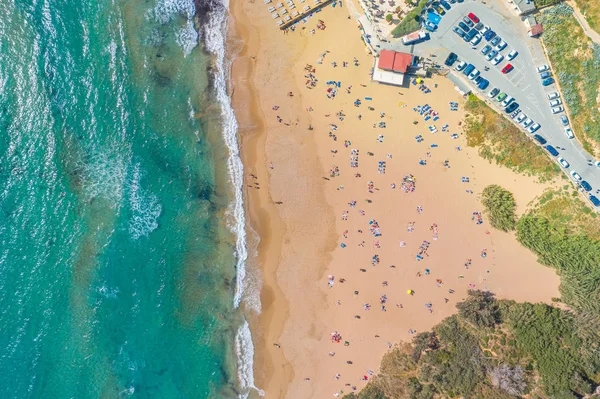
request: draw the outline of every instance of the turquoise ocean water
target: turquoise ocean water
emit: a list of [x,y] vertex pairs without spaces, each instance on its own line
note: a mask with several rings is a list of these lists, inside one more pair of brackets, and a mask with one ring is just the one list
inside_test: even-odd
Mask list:
[[[192,0],[0,0],[0,398],[194,398],[238,396],[239,390],[238,372],[241,316],[235,311],[241,293],[236,290],[236,247],[244,243],[231,229],[237,220],[231,186],[232,167],[239,166],[226,149],[238,142],[222,139],[223,108],[218,103],[215,81],[223,80],[223,67],[214,68],[215,48],[222,44],[222,36],[211,37],[224,19],[217,19],[213,31],[204,30],[209,22],[208,7],[196,7]],[[251,376],[245,376],[242,386],[252,384]]]

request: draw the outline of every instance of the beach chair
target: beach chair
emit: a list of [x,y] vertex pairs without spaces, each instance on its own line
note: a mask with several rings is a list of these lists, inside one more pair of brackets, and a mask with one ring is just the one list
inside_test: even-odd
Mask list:
[[289,7],[290,10],[294,9],[295,7],[296,6],[292,3]]
[[271,13],[275,11],[276,9],[272,6],[268,8],[269,12]]
[[280,20],[277,22],[278,26],[281,26],[285,23],[281,20]]
[[277,3],[277,8],[282,8],[284,6],[283,3],[279,2],[281,3]]
[[438,117],[437,115],[433,117],[433,121],[437,121],[439,119],[439,115]]
[[292,19],[288,14],[284,19],[286,22],[291,20]]
[[266,4],[269,4],[273,1],[271,0],[264,0],[265,5]]
[[292,15],[294,18],[300,15],[298,11],[294,11],[292,14]]
[[287,9],[283,9],[281,12],[281,15],[284,15],[288,13]]
[[279,18],[279,14],[278,13],[274,13],[273,15],[272,13],[272,18],[275,19]]
[[304,8],[304,11],[307,12],[310,8],[309,4],[308,6],[307,4]]

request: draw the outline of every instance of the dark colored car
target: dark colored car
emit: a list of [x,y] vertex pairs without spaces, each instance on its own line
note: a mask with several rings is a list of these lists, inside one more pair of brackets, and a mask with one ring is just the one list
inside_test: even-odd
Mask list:
[[553,83],[554,83],[554,79],[552,78],[548,78],[542,81],[542,83],[543,86],[548,86]]
[[551,72],[547,71],[542,73],[541,72],[540,77],[542,80],[550,77],[551,76]]
[[478,86],[480,90],[485,90],[489,85],[489,81],[486,79],[482,79]]
[[545,148],[551,155],[556,156],[560,153],[552,146],[548,144]]
[[496,36],[496,33],[494,31],[490,30],[484,36],[484,37],[486,41],[490,41],[492,39]]
[[585,189],[584,190],[588,192],[592,190],[592,188],[590,184],[586,181],[584,180],[580,182],[581,186]]
[[463,71],[464,74],[468,76],[475,68],[475,66],[471,64],[468,64],[466,68]]
[[480,22],[476,24],[474,28],[478,30],[479,31],[485,26]]
[[453,30],[458,36],[462,38],[464,37],[466,33],[463,30],[456,26],[455,27],[454,25]]
[[497,44],[501,42],[501,40],[502,40],[500,36],[495,36],[490,42],[492,46],[496,46]]
[[547,143],[547,141],[541,136],[537,134],[536,134],[533,136],[535,140],[539,142],[539,143],[543,145]]
[[519,104],[513,101],[505,110],[506,113],[509,114],[516,110],[519,106]]
[[589,199],[593,204],[593,205],[597,207],[600,206],[600,200],[596,197],[594,195],[590,195]]
[[458,57],[455,53],[451,52],[450,53],[444,63],[448,66],[452,66],[458,58]]
[[512,71],[514,68],[511,63],[508,64],[500,71],[504,74],[506,74]]
[[468,17],[464,17],[463,19],[464,23],[470,27],[474,26],[474,24]]
[[480,20],[475,14],[471,13],[470,14],[469,12],[468,17],[473,23],[477,23],[481,21]]
[[458,26],[466,32],[467,32],[471,29],[470,28],[468,25],[461,21],[462,22],[459,22]]
[[446,10],[450,10],[451,8],[450,4],[449,4],[445,1],[444,0],[440,0],[439,2]]

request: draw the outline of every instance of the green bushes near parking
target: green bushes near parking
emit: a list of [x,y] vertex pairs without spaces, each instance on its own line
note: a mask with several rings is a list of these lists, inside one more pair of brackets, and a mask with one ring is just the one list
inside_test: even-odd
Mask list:
[[484,206],[491,225],[495,228],[506,232],[514,230],[516,225],[516,204],[512,193],[497,185],[489,185],[483,190],[482,197],[482,203]]
[[421,0],[415,8],[409,12],[406,16],[394,29],[392,33],[395,37],[399,37],[415,31],[419,29],[421,20],[420,20],[423,10],[427,4],[428,0]]

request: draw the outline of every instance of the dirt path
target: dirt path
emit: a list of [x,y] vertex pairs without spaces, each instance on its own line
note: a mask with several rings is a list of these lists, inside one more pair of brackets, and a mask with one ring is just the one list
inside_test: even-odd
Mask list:
[[593,30],[589,25],[585,17],[573,2],[568,3],[574,10],[573,14],[575,18],[582,28],[585,34],[594,42],[600,46],[600,34]]

